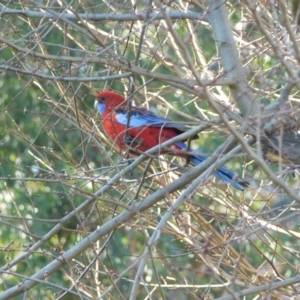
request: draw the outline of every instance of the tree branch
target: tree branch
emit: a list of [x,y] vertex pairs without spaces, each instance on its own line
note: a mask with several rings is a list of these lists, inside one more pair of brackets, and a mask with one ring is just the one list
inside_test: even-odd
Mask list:
[[232,295],[228,295],[218,298],[214,299],[217,300],[226,300],[239,299],[242,297],[252,294],[257,294],[265,291],[269,292],[273,290],[278,289],[282,287],[289,286],[293,284],[298,283],[300,282],[300,275],[284,280],[273,283],[270,283],[263,285],[253,287],[237,292]]
[[[54,15],[48,12],[41,12],[25,10],[17,10],[5,8],[0,8],[0,15],[19,15],[24,16],[29,18],[58,19],[64,18],[70,20],[78,20],[78,16],[83,20],[96,21],[120,21],[118,22],[130,21],[145,20],[147,17],[147,13],[127,14],[102,14],[86,13],[88,14],[80,13],[77,15],[69,13],[58,13]],[[180,20],[184,19],[204,21],[205,19],[203,14],[190,12],[186,13],[180,12],[171,12],[167,14],[169,18],[175,20]],[[160,12],[156,13],[150,13],[148,17],[148,21],[161,20],[165,18],[164,14]]]
[[207,0],[209,10],[207,18],[212,28],[220,55],[225,74],[226,77],[234,80],[237,84],[229,86],[235,101],[244,116],[256,115],[258,111],[258,107],[248,86],[247,80],[240,60],[238,59],[239,55],[228,18],[228,13],[226,7],[226,1],[222,0]]

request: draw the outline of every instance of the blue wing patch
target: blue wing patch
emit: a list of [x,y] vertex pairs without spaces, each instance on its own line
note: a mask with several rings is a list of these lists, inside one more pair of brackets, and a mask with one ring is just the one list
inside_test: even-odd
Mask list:
[[[170,128],[174,129],[177,134],[180,134],[189,130],[191,128],[184,125],[170,120],[170,119],[156,115],[152,112],[144,108],[140,107],[136,107],[130,111],[130,122],[129,127],[137,127],[146,126],[166,128]],[[120,108],[116,110],[116,119],[118,123],[126,126],[128,118],[129,113],[127,108]],[[198,136],[197,135],[192,138],[197,140]]]
[[138,127],[150,125],[154,127],[162,127],[166,124],[169,123],[173,123],[172,121],[166,118],[157,116],[153,113],[150,111],[141,108],[130,111],[130,115],[127,109],[121,109],[117,109],[116,112],[116,119],[118,123],[123,125],[127,125],[128,119],[129,114],[130,116],[130,126],[133,127]]

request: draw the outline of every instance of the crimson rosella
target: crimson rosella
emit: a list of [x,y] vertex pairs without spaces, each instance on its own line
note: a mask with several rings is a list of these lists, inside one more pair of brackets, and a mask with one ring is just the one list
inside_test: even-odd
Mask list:
[[[121,95],[111,91],[106,90],[101,92],[96,96],[95,107],[101,116],[103,129],[108,137],[122,150],[129,150],[131,154],[138,155],[190,129],[191,128],[164,117],[158,116],[145,108],[132,106],[129,112],[128,101]],[[206,157],[189,148],[182,141],[176,143],[170,147],[161,151],[160,154],[167,153],[182,157],[187,157],[189,162],[194,165],[198,165],[206,159]],[[248,184],[232,172],[224,167],[222,167],[212,173],[217,177],[225,182],[229,183],[234,187],[243,191],[243,186],[247,186]],[[127,121],[130,116],[130,122]]]

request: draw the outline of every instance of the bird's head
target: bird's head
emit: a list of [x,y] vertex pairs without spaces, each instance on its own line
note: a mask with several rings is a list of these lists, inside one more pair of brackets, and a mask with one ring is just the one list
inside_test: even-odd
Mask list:
[[115,109],[119,107],[126,106],[126,101],[123,96],[112,91],[111,91],[106,90],[101,92],[96,95],[96,99],[94,105],[98,112],[102,115],[105,111],[106,109],[111,110]]

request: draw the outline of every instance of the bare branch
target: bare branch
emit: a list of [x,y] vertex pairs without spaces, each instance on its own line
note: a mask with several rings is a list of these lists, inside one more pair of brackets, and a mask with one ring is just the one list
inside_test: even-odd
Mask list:
[[224,70],[224,75],[228,78],[235,80],[237,84],[229,86],[236,102],[241,111],[244,116],[256,115],[258,111],[258,107],[250,89],[249,88],[245,74],[241,63],[238,59],[239,56],[233,36],[232,30],[229,23],[227,10],[226,9],[226,1],[221,0],[213,1],[208,0],[209,10],[207,17],[214,33],[215,39],[219,50],[222,63]]
[[[117,22],[144,20],[148,18],[149,22],[156,20],[161,20],[165,18],[161,12],[154,13],[150,13],[148,17],[145,13],[119,14],[111,14],[77,13],[79,14],[64,13],[62,14],[58,13],[54,15],[50,12],[42,12],[26,10],[18,10],[6,8],[0,8],[0,15],[19,15],[30,18],[57,19],[66,19],[74,21],[78,20],[78,15],[82,20],[93,21],[119,21]],[[192,20],[205,21],[203,14],[190,12],[186,13],[182,12],[168,12],[168,17],[173,20]]]

